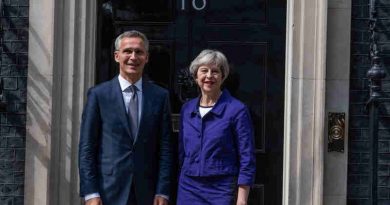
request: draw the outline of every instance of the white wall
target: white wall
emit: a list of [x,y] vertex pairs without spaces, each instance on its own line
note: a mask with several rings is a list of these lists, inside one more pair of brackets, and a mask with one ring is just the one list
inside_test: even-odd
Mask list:
[[95,1],[77,0],[69,0],[65,1],[59,0],[30,0],[29,23],[29,50],[28,54],[29,60],[27,93],[28,91],[27,104],[26,161],[25,178],[25,196],[24,205],[72,205],[81,204],[78,194],[77,148],[79,136],[79,129],[81,113],[87,88],[94,84],[95,58],[94,54],[96,18]]
[[325,153],[324,192],[324,205],[345,205],[347,196],[347,179],[348,147],[348,130],[349,88],[350,62],[351,16],[351,0],[329,0],[328,17],[327,65],[326,84],[326,113],[331,112],[342,112],[346,114],[345,125],[345,136],[344,153],[336,152],[327,152],[327,136],[328,130],[325,128],[325,138],[324,149]]

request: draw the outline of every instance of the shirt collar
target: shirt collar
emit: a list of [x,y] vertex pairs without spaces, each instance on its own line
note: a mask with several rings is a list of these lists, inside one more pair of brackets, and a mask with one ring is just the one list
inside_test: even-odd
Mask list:
[[[124,79],[119,73],[118,78],[122,92],[126,90],[128,87],[132,85],[130,82],[125,79]],[[138,81],[133,84],[137,87],[138,91],[142,92],[142,76]]]

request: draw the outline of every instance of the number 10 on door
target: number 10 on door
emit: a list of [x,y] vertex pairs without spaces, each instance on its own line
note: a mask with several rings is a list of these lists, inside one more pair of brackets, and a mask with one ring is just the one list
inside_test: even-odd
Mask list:
[[[206,0],[192,0],[192,7],[196,10],[200,11],[204,9],[205,8],[207,3]],[[181,0],[182,5],[181,6],[181,10],[186,10],[186,4],[185,6],[186,0]]]

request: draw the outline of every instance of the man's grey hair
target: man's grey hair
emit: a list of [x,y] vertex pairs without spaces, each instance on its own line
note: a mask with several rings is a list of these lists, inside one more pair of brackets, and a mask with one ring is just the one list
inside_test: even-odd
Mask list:
[[121,34],[116,38],[115,43],[115,50],[118,51],[120,46],[121,40],[124,38],[141,38],[143,40],[144,44],[145,47],[147,52],[149,51],[149,42],[145,34],[136,30],[130,30],[132,31],[127,31]]
[[229,65],[227,59],[223,53],[217,50],[205,49],[193,60],[189,68],[190,74],[195,78],[196,78],[199,67],[203,65],[214,65],[220,68],[222,75],[222,80],[224,81],[227,77],[229,74]]

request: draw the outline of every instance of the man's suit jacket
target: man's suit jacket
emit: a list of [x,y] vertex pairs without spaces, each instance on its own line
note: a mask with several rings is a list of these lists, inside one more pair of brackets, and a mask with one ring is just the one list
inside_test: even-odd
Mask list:
[[140,121],[138,135],[135,142],[131,132],[129,123],[118,78],[116,77],[110,81],[98,85],[88,91],[88,99],[83,112],[80,137],[79,150],[80,196],[93,193],[99,193],[104,205],[125,205],[128,199],[132,182],[134,181],[135,193],[138,204],[143,205],[152,205],[155,194],[161,194],[169,196],[170,179],[172,160],[171,129],[169,95],[166,90],[151,83],[143,81],[142,115]]

